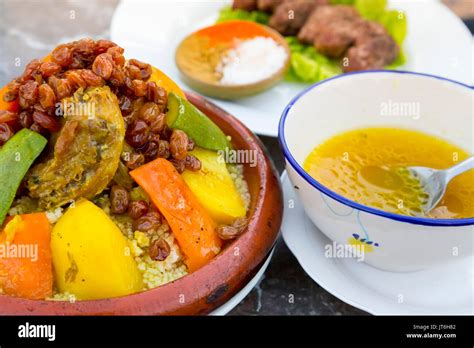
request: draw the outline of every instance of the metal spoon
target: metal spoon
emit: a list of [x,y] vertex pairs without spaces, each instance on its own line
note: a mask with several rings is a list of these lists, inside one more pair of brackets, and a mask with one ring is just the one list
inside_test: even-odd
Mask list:
[[433,209],[437,205],[444,195],[448,184],[453,178],[469,170],[474,168],[474,155],[452,167],[445,170],[437,170],[426,167],[408,167],[408,169],[420,182],[421,186],[429,196],[427,201],[423,207],[424,212],[427,213]]

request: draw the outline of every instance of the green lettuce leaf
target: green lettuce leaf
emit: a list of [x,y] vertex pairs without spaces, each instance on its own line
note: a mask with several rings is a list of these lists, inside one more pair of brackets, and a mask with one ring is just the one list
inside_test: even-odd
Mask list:
[[381,17],[384,13],[386,9],[387,4],[387,0],[355,0],[354,5],[360,14],[365,18],[371,20],[376,20]]
[[338,62],[330,59],[323,55],[317,52],[313,46],[301,44],[296,37],[286,37],[291,52],[290,63],[290,68],[286,78],[287,81],[300,82],[316,82],[343,73]]
[[234,20],[245,20],[259,23],[264,25],[268,24],[269,18],[269,14],[261,11],[251,11],[251,12],[239,9],[233,9],[229,6],[220,10],[218,18],[217,23],[229,21]]
[[407,22],[405,13],[402,11],[390,10],[385,12],[379,17],[378,21],[385,27],[388,32],[395,40],[401,47],[407,34]]

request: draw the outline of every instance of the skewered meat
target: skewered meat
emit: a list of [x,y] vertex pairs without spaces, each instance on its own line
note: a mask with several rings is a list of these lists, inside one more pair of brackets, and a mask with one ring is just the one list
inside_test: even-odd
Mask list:
[[327,0],[286,0],[278,6],[275,10],[269,21],[269,26],[275,29],[283,35],[296,35],[304,24],[315,7],[319,5],[327,3]]

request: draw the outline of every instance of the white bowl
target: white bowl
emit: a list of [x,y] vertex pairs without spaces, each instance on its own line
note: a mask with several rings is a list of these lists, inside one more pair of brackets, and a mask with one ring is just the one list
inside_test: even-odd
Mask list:
[[[474,218],[460,219],[437,219],[412,217],[394,214],[356,203],[332,191],[311,177],[303,168],[302,164],[312,149],[330,137],[345,131],[358,128],[382,126],[406,128],[421,131],[446,139],[472,154],[474,144],[473,137],[474,97],[472,87],[448,79],[424,74],[396,71],[370,71],[342,75],[311,86],[293,99],[283,112],[279,126],[279,139],[285,158],[287,171],[309,217],[322,232],[335,242],[344,245],[357,239],[366,245],[371,245],[372,252],[364,252],[363,260],[374,267],[392,271],[414,271],[423,269],[458,258],[472,256],[474,248]],[[402,109],[396,110],[397,106],[406,106]]]

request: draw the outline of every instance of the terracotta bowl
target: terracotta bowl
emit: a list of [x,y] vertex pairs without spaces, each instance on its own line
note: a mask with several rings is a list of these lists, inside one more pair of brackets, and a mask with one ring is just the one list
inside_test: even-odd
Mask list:
[[224,132],[232,137],[234,147],[238,149],[253,150],[257,152],[257,165],[253,167],[246,165],[244,174],[249,186],[251,201],[248,230],[237,239],[231,243],[215,258],[199,270],[173,282],[147,291],[123,297],[100,300],[71,302],[48,301],[35,301],[0,295],[0,315],[180,315],[190,315],[207,314],[227,301],[245,285],[255,273],[262,262],[269,253],[277,238],[281,224],[283,207],[281,188],[277,174],[263,146],[257,137],[238,120],[197,94],[187,93],[188,100],[212,119]]

